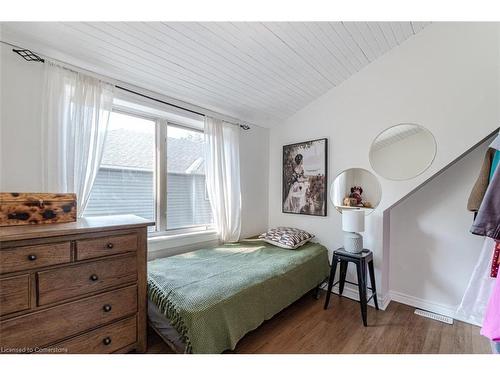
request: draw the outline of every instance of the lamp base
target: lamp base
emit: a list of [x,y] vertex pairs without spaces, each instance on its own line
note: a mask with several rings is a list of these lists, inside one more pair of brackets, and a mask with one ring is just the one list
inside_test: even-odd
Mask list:
[[363,249],[363,238],[361,234],[354,232],[344,232],[344,247],[345,251],[352,253],[361,253]]

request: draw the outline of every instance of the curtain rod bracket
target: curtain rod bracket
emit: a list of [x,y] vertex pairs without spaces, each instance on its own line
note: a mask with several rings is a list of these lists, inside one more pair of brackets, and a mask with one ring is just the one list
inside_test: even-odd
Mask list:
[[12,51],[22,57],[24,60],[44,63],[46,61],[45,60],[36,54],[31,51],[27,49],[12,49]]

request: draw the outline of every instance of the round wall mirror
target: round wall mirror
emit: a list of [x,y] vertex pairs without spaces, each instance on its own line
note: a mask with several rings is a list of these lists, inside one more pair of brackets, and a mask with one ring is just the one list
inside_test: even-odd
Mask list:
[[378,205],[381,199],[381,186],[376,176],[369,171],[361,168],[350,168],[338,174],[330,188],[330,198],[335,207],[339,211],[350,209],[363,209],[368,216]]
[[369,159],[373,170],[383,177],[392,180],[405,180],[413,178],[419,175],[429,168],[435,158],[436,152],[436,142],[434,137],[431,132],[422,126],[408,123],[393,126],[385,130],[376,137],[371,146],[369,154]]

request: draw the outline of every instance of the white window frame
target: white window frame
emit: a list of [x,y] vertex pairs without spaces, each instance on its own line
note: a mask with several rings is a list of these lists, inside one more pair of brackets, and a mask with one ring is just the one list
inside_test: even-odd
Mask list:
[[168,192],[167,188],[168,184],[167,141],[168,126],[173,126],[187,129],[193,131],[203,133],[203,130],[187,124],[182,124],[178,121],[169,121],[167,116],[160,116],[156,114],[158,111],[154,114],[121,105],[113,104],[112,111],[126,115],[133,116],[155,122],[155,168],[153,172],[154,177],[155,215],[155,232],[148,232],[148,237],[152,238],[156,237],[175,236],[183,234],[191,234],[203,232],[211,232],[215,231],[215,226],[213,223],[209,224],[188,226],[177,228],[167,229],[167,196]]

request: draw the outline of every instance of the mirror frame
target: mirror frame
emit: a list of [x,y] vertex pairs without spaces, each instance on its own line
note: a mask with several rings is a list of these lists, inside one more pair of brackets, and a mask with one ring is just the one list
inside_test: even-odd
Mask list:
[[[379,176],[385,179],[392,181],[407,181],[415,178],[419,176],[429,169],[434,162],[436,158],[438,150],[438,147],[436,139],[433,133],[428,129],[422,125],[416,123],[408,122],[399,123],[386,128],[379,132],[376,136],[372,141],[368,153],[368,159],[371,167],[374,172]],[[372,162],[371,155],[371,150],[374,143],[380,135],[381,135],[386,131],[395,127],[399,126],[402,125],[414,125],[422,129],[431,135],[433,140],[434,148],[434,154],[428,165],[421,171],[417,174],[407,178],[392,178],[384,176],[377,171]]]
[[348,208],[342,208],[334,203],[332,197],[332,191],[334,187],[335,180],[343,173],[349,170],[353,169],[357,169],[362,170],[372,175],[375,179],[377,183],[380,194],[379,200],[377,204],[373,208],[355,207],[351,208],[354,210],[355,209],[363,210],[365,212],[365,216],[367,216],[374,212],[379,206],[382,199],[383,194],[382,190],[382,186],[376,174],[369,170],[365,168],[359,167],[351,167],[344,169],[336,175],[334,179],[330,185],[329,193],[329,199],[336,211],[342,214],[342,210],[351,210]]

